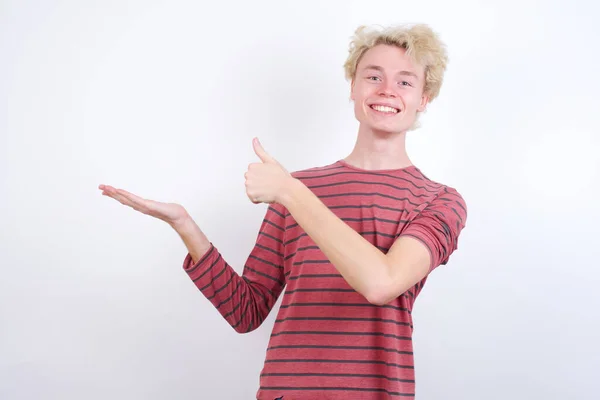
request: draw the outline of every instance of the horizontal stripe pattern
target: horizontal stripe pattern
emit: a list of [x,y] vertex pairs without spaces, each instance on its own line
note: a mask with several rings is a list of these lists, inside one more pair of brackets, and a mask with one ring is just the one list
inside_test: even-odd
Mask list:
[[[261,372],[257,399],[271,400],[277,398],[310,399],[314,398],[347,399],[412,398],[416,395],[412,339],[413,323],[411,314],[414,302],[426,282],[426,278],[387,305],[375,306],[350,287],[341,275],[285,208],[278,204],[270,204],[260,228],[255,245],[244,266],[242,275],[238,275],[213,245],[198,263],[192,263],[188,253],[183,267],[198,288],[236,331],[243,333],[258,328],[269,314],[282,292],[283,296],[268,344],[264,366]],[[416,166],[390,171],[367,171],[354,168],[342,161],[327,166],[295,172],[294,176],[308,187],[343,221],[385,254],[401,236],[411,236],[423,242],[431,252],[431,269],[447,262],[450,255],[457,247],[458,236],[465,225],[467,212],[466,204],[456,190],[430,180]]]

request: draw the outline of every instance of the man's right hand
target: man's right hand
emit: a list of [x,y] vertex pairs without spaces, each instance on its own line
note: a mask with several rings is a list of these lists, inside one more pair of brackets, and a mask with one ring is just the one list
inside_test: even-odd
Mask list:
[[178,225],[182,225],[188,217],[188,213],[181,205],[173,203],[164,203],[142,198],[122,189],[117,189],[108,185],[99,185],[99,189],[102,190],[102,195],[108,196],[118,201],[122,204],[130,207],[144,214],[157,218],[166,222],[170,225],[174,227]]
[[102,190],[102,195],[108,196],[118,201],[122,204],[130,207],[144,214],[157,218],[166,222],[178,233],[186,246],[194,263],[198,261],[210,248],[212,244],[189,215],[183,206],[173,203],[169,203],[159,202],[142,198],[126,191],[122,189],[117,189],[108,185],[99,185],[99,189]]

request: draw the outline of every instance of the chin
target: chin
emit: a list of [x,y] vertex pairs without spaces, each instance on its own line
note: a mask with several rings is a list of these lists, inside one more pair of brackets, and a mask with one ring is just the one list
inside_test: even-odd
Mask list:
[[371,128],[374,133],[379,136],[393,136],[401,134],[403,131],[399,129],[380,129],[373,127],[375,128]]
[[358,113],[357,112],[355,116],[361,127],[360,130],[371,131],[380,136],[387,136],[400,134],[406,132],[409,128],[410,125],[407,125],[407,121],[403,120],[397,121],[388,121],[374,120],[363,114]]
[[404,125],[397,125],[391,126],[388,124],[366,124],[365,126],[371,131],[379,135],[395,135],[400,134],[408,130],[402,126]]

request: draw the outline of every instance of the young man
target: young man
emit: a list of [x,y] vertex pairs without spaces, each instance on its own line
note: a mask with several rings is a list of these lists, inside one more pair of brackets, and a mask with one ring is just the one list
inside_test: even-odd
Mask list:
[[426,25],[393,27],[380,30],[357,29],[344,67],[351,84],[351,96],[360,126],[354,150],[345,158],[325,166],[289,173],[254,140],[253,145],[260,162],[250,165],[245,175],[247,195],[252,202],[270,204],[254,247],[245,264],[242,277],[238,275],[180,205],[145,200],[125,191],[101,185],[102,193],[138,210],[168,222],[179,234],[188,250],[183,267],[198,288],[238,333],[248,332],[260,326],[283,291],[283,298],[266,353],[256,399],[355,399],[412,398],[415,394],[411,312],[415,300],[433,269],[449,261],[467,217],[465,201],[455,189],[430,180],[410,161],[405,148],[406,133],[415,127],[419,115],[439,93],[447,60],[445,47]]

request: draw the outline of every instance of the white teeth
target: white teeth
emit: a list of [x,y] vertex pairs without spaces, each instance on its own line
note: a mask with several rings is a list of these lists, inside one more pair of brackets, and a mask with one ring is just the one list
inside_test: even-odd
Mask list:
[[395,113],[399,112],[398,111],[397,109],[391,107],[378,105],[372,105],[371,107],[375,110],[382,112]]

